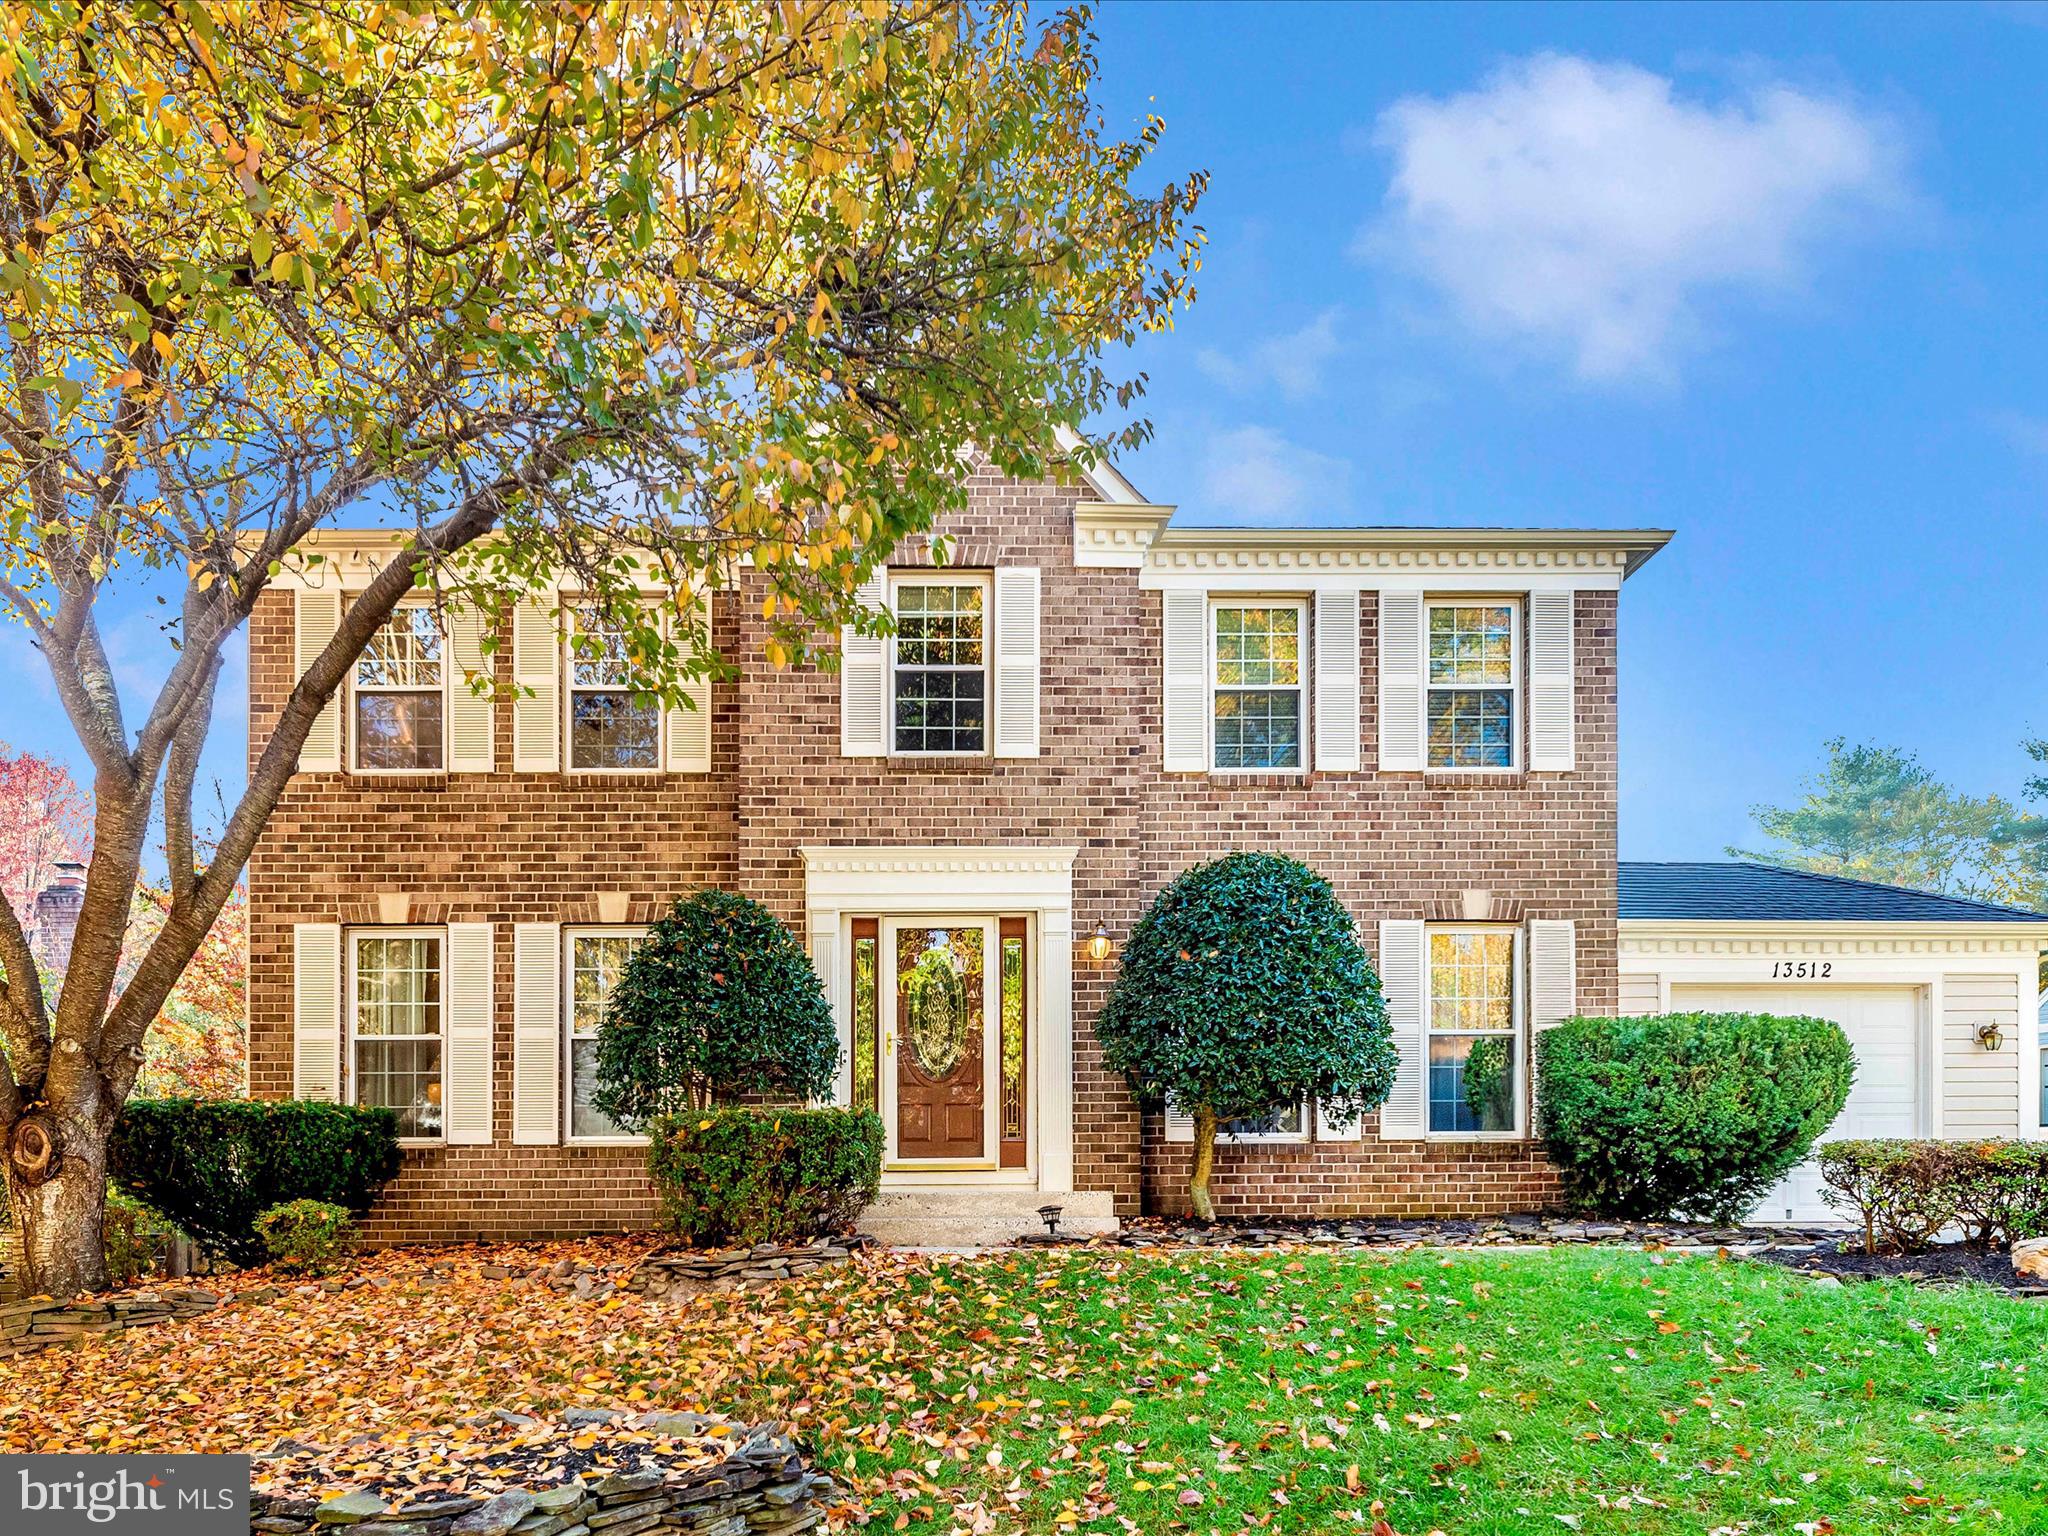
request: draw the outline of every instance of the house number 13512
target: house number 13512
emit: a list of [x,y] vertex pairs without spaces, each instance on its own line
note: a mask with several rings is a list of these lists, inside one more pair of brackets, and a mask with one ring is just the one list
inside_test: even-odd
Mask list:
[[1781,961],[1773,964],[1771,975],[1773,979],[1826,979],[1832,976],[1832,962]]

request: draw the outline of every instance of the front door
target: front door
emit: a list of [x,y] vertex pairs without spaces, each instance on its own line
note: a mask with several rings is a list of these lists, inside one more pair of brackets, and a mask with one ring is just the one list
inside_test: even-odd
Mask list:
[[891,1130],[893,1160],[901,1162],[993,1163],[995,1097],[990,1091],[989,1066],[996,1058],[997,923],[988,917],[949,920],[899,920],[886,924],[884,996],[893,999],[891,1040],[885,1040],[884,1117]]

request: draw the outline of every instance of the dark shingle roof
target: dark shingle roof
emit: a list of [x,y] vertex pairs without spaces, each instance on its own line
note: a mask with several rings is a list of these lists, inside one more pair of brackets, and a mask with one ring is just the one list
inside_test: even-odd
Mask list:
[[1745,862],[1624,862],[1619,865],[1619,915],[1622,920],[1729,921],[1865,921],[2048,922],[2048,914],[1965,898],[1939,895],[1880,883]]

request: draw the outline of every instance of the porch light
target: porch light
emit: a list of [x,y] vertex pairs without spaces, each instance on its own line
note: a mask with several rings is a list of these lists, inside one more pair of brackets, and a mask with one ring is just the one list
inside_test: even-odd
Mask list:
[[1111,948],[1111,938],[1105,926],[1098,925],[1087,944],[1087,951],[1090,959],[1098,964],[1108,960]]
[[1987,1052],[1998,1052],[2003,1046],[2003,1033],[1998,1024],[1992,1021],[1986,1021],[1976,1026],[1975,1035],[1980,1047]]

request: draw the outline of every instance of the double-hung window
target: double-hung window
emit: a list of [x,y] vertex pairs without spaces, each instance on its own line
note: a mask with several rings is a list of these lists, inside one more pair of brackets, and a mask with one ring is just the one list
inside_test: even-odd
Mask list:
[[1519,760],[1517,706],[1520,661],[1519,610],[1515,603],[1495,601],[1430,602],[1427,612],[1427,766],[1433,768],[1504,770],[1516,767]]
[[442,1135],[444,1032],[442,934],[435,930],[378,930],[355,930],[350,937],[350,1059],[353,1102],[359,1106],[387,1108],[397,1111],[399,1136],[409,1139],[439,1139]]
[[372,634],[353,672],[351,737],[355,770],[372,772],[440,771],[444,766],[445,706],[445,643],[433,608],[407,603]]
[[592,1102],[596,1084],[597,1036],[610,994],[619,981],[627,961],[645,937],[640,929],[571,930],[568,937],[567,1016],[565,1034],[566,1064],[566,1136],[573,1142],[639,1139],[600,1110]]
[[892,751],[900,755],[974,755],[988,751],[987,719],[988,675],[986,629],[988,586],[985,580],[950,573],[897,575],[892,582],[896,631],[893,639],[891,677]]
[[1211,622],[1213,766],[1218,770],[1268,771],[1301,769],[1304,765],[1305,697],[1302,679],[1306,605],[1299,602],[1212,603]]
[[1432,1133],[1513,1135],[1521,1126],[1521,1001],[1518,994],[1519,946],[1516,930],[1502,927],[1433,928],[1428,932],[1427,1041],[1428,1130]]
[[628,686],[631,669],[626,630],[588,604],[569,608],[568,758],[571,771],[658,771],[661,767],[661,707],[658,699]]

